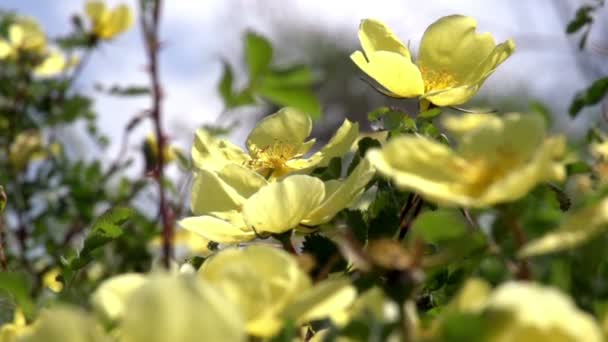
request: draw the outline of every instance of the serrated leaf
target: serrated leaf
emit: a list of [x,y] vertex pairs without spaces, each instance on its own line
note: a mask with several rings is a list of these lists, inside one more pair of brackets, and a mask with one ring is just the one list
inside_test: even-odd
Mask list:
[[272,59],[273,50],[272,46],[268,40],[260,35],[252,32],[247,32],[245,40],[245,55],[247,64],[249,71],[249,75],[251,83],[255,83],[258,78],[268,70]]

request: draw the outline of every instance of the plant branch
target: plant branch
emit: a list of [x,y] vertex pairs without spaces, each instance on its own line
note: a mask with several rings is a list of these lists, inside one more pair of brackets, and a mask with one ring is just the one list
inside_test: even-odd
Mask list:
[[159,194],[159,212],[161,217],[163,244],[162,242],[163,260],[164,266],[169,268],[171,259],[173,254],[173,227],[166,201],[166,195],[164,185],[164,161],[165,136],[163,132],[162,121],[162,107],[163,93],[160,79],[159,64],[159,52],[160,48],[159,35],[159,31],[161,14],[162,0],[156,0],[151,3],[150,15],[144,0],[140,0],[140,5],[141,13],[140,20],[148,62],[148,70],[150,77],[152,92],[152,99],[151,116],[154,123],[158,155],[155,176],[158,184]]

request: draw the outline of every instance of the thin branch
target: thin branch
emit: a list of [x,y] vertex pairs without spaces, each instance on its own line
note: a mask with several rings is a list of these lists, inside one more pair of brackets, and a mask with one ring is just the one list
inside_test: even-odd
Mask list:
[[169,211],[167,205],[164,184],[164,161],[165,136],[162,125],[162,105],[163,93],[160,79],[159,64],[159,52],[160,48],[159,35],[159,31],[161,14],[162,0],[155,0],[152,4],[151,17],[148,16],[146,7],[144,0],[140,0],[140,7],[141,11],[140,20],[148,62],[148,69],[152,91],[152,99],[151,116],[153,120],[158,152],[155,176],[158,184],[159,194],[159,212],[161,217],[163,242],[162,246],[164,267],[169,268],[173,253],[173,249],[172,242],[174,233]]

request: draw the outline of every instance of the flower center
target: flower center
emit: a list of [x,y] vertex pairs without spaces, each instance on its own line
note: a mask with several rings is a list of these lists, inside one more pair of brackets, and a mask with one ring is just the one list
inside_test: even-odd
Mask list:
[[287,161],[297,156],[297,150],[293,145],[279,141],[275,141],[275,142],[259,149],[257,146],[251,146],[250,151],[251,159],[246,162],[247,166],[262,174],[266,174],[269,170],[280,170],[284,168]]
[[425,92],[427,93],[432,91],[436,91],[446,89],[453,87],[456,83],[454,76],[449,73],[445,71],[441,71],[429,69],[422,66],[418,66],[421,72],[425,87]]

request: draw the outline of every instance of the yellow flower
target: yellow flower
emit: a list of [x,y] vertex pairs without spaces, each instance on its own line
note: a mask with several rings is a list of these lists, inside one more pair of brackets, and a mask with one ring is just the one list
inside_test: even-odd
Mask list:
[[568,297],[556,289],[529,282],[517,281],[507,282],[492,290],[488,284],[482,280],[474,279],[468,281],[452,303],[445,312],[449,314],[455,312],[480,314],[490,331],[485,340],[492,342],[507,342],[512,341],[525,342],[548,341],[573,342],[581,341],[590,342],[601,342],[603,338],[598,324],[592,316],[576,307],[575,303]]
[[365,186],[374,175],[374,171],[368,161],[363,160],[345,180],[332,180],[324,182],[315,177],[304,175],[292,175],[278,181],[269,183],[256,173],[237,164],[228,164],[218,173],[201,169],[193,186],[191,207],[194,214],[199,216],[188,217],[180,221],[179,225],[212,241],[223,243],[235,243],[252,240],[259,234],[267,233],[276,234],[285,232],[300,225],[315,226],[328,222],[341,210],[352,205],[362,194]]
[[23,53],[33,53],[38,55],[37,64],[33,70],[35,75],[41,77],[46,77],[53,76],[65,70],[75,64],[75,61],[67,61],[63,55],[57,52],[48,52],[47,41],[45,34],[36,21],[30,18],[19,18],[16,22],[10,25],[8,31],[8,40],[0,39],[0,59],[8,59],[6,58],[17,59]]
[[56,267],[43,274],[44,275],[42,280],[45,287],[56,293],[60,293],[63,289],[63,283],[57,280],[57,278],[61,273],[60,269]]
[[[200,235],[185,229],[179,229],[174,232],[172,244],[174,251],[175,260],[183,260],[192,256],[206,256],[213,252],[209,248],[209,241]],[[162,255],[162,247],[163,239],[161,233],[151,240],[148,246],[152,255],[158,256]]]
[[46,52],[47,46],[46,36],[36,21],[30,18],[18,18],[15,23],[10,25],[8,31],[8,40],[0,39],[0,59],[9,58],[16,58],[21,51],[43,54]]
[[127,5],[120,5],[110,10],[103,1],[88,1],[85,7],[85,10],[92,24],[92,33],[98,38],[106,40],[110,40],[119,34],[129,29],[133,23],[133,14]]
[[422,38],[416,64],[412,63],[412,58],[408,49],[385,24],[377,20],[367,19],[362,22],[359,31],[359,37],[363,50],[354,52],[350,57],[358,67],[384,87],[395,97],[407,98],[420,97],[438,106],[446,106],[462,104],[474,96],[485,80],[497,67],[513,53],[515,45],[511,39],[497,45],[489,33],[477,34],[475,30],[477,25],[475,19],[459,15],[451,15],[440,19],[427,28]]
[[556,229],[535,240],[529,242],[520,250],[518,255],[523,258],[531,256],[545,254],[565,250],[579,246],[608,230],[608,199],[603,199],[598,203],[578,210],[566,217],[561,225]]
[[25,168],[30,161],[43,158],[46,156],[43,146],[42,136],[40,132],[36,130],[29,130],[18,134],[10,146],[9,155],[9,159],[11,163],[15,168],[20,170]]
[[546,138],[544,122],[541,117],[511,113],[500,117],[488,114],[471,114],[446,119],[443,124],[458,137],[459,143],[455,150],[429,138],[421,136],[402,136],[389,141],[384,148],[369,151],[367,157],[380,173],[393,180],[397,187],[404,190],[415,191],[430,201],[447,206],[484,207],[499,203],[517,200],[526,194],[539,183],[548,181],[561,180],[566,176],[562,163],[555,161],[564,153],[564,141],[562,137]]
[[112,321],[122,318],[126,309],[126,303],[129,297],[140,287],[145,283],[147,279],[144,275],[136,273],[125,273],[108,279],[101,283],[92,295],[91,300],[92,305],[105,319]]
[[29,328],[27,327],[25,318],[22,312],[16,307],[14,314],[14,319],[12,323],[7,323],[3,324],[0,328],[0,342],[16,342],[19,337],[23,335],[27,332]]
[[21,342],[38,342],[42,341],[49,342],[111,342],[109,338],[104,332],[101,326],[89,315],[85,312],[75,308],[67,306],[59,306],[53,308],[44,310],[40,315],[38,319],[18,341]]
[[151,274],[146,282],[135,290],[126,302],[123,318],[119,324],[119,333],[123,342],[167,342],[221,341],[236,342],[246,341],[244,322],[237,307],[227,299],[209,283],[195,277],[181,275],[177,276],[168,274]]
[[263,176],[274,179],[279,178],[293,172],[309,172],[318,167],[326,166],[332,158],[341,156],[348,152],[358,135],[358,124],[345,120],[332,139],[322,148],[308,158],[303,157],[314,145],[316,139],[306,140],[312,131],[312,122],[309,115],[293,108],[284,108],[276,113],[262,119],[251,132],[245,142],[250,153],[246,153],[227,141],[216,139],[203,130],[198,130],[192,150],[192,157],[196,167],[202,169],[218,170],[228,163],[237,163],[257,172]]
[[269,246],[248,246],[243,249],[225,249],[206,260],[199,270],[200,277],[220,290],[224,296],[237,305],[245,318],[247,332],[255,336],[270,337],[280,330],[284,320],[293,319],[299,324],[328,317],[334,312],[341,311],[352,303],[357,292],[347,279],[339,278],[323,281],[313,287],[309,278],[298,266],[297,260],[287,253]]

